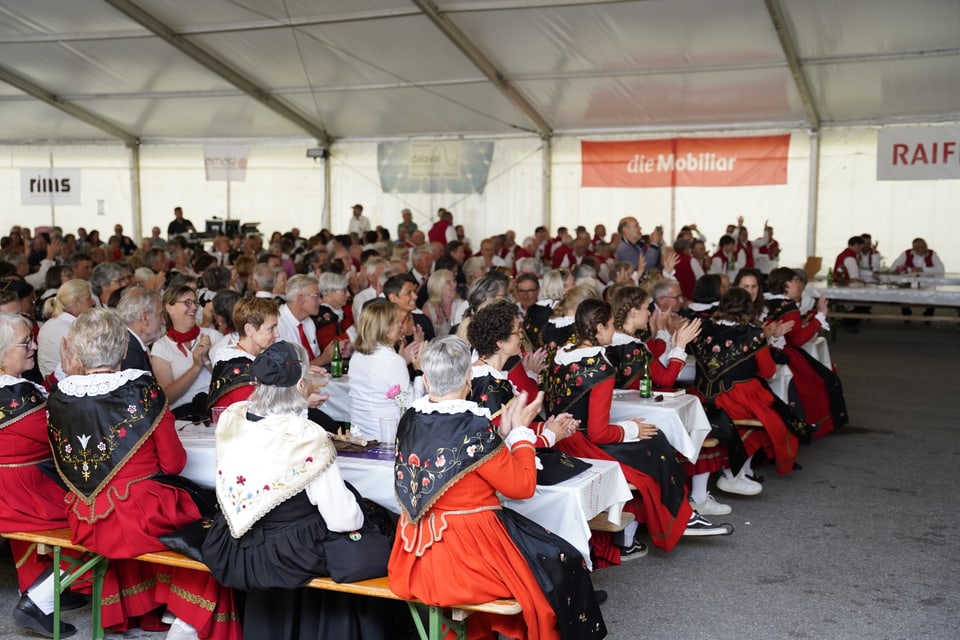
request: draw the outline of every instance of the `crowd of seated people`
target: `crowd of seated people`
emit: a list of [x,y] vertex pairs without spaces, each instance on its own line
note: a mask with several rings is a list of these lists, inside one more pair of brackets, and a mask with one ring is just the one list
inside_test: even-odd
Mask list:
[[[405,213],[396,239],[382,226],[339,235],[322,230],[306,238],[297,228],[265,238],[216,236],[207,247],[177,235],[162,239],[158,228],[138,246],[118,229],[106,244],[95,231],[64,234],[60,228],[32,236],[27,228],[13,227],[0,250],[0,390],[30,396],[29,406],[50,417],[53,459],[68,488],[65,506],[51,516],[50,505],[64,500],[64,489],[43,483],[30,469],[45,449],[27,416],[13,415],[3,437],[23,439],[15,461],[27,464],[4,484],[35,483],[38,497],[21,504],[6,485],[0,506],[12,514],[5,526],[27,530],[39,521],[69,523],[77,541],[119,560],[163,546],[156,538],[199,517],[199,510],[179,488],[139,478],[180,472],[185,457],[172,426],[174,418],[203,422],[213,409],[228,411],[228,425],[312,425],[309,446],[326,447],[327,433],[341,426],[323,411],[327,394],[298,386],[309,372],[321,373],[339,351],[350,376],[348,403],[352,423],[363,438],[377,439],[380,419],[399,420],[398,462],[433,445],[426,426],[458,413],[471,418],[462,424],[493,424],[490,435],[461,433],[491,460],[465,476],[435,478],[459,487],[442,496],[401,496],[403,536],[423,534],[423,520],[436,510],[494,508],[495,494],[528,495],[533,447],[558,449],[568,455],[617,461],[635,494],[624,509],[637,519],[618,534],[595,533],[590,545],[597,568],[646,555],[646,541],[667,552],[685,536],[730,535],[733,527],[708,519],[732,512],[709,489],[747,497],[761,492],[764,461],[782,475],[797,469],[801,446],[848,423],[840,378],[803,348],[828,329],[825,299],[805,299],[803,276],[779,264],[779,246],[766,222],[762,237],[751,240],[742,218],[717,240],[713,254],[695,224],[683,228],[671,246],[660,227],[645,235],[634,217],[623,218],[608,238],[605,226],[533,230],[523,241],[512,231],[482,239],[477,254],[445,209],[434,227],[421,229]],[[439,586],[428,575],[436,567],[454,571],[461,544],[485,544],[503,551],[499,561],[473,570],[495,574],[529,556],[529,523],[478,514],[453,518],[442,541],[398,536],[389,565],[396,592],[443,604],[513,596],[526,605],[516,620],[479,623],[484,628],[527,637],[603,637],[603,625],[589,581],[545,586],[521,569],[487,582]],[[112,563],[109,586],[118,596],[104,623],[118,631],[134,625],[160,629],[175,618],[169,638],[240,638],[243,619],[269,626],[270,605],[244,618],[241,599],[188,573],[178,576],[179,594],[202,592],[208,606],[196,609],[179,602],[167,582],[146,595],[124,597],[124,588],[151,577],[135,562]],[[610,411],[616,389],[637,389],[646,369],[656,390],[684,387],[703,404],[719,445],[693,463],[680,457],[657,427],[640,417],[613,421]],[[114,455],[93,479],[78,477],[69,446],[81,422],[65,420],[67,410],[83,416],[100,443],[115,447],[112,396],[127,398],[154,426],[131,422],[130,456]],[[40,562],[21,566],[17,623],[50,634],[49,568]],[[255,362],[279,343],[295,346],[296,362],[284,376],[263,374],[293,402],[277,413],[263,403]],[[327,471],[348,509],[316,532],[339,531],[362,516],[353,492]],[[917,242],[901,262],[917,272],[941,268],[938,257]],[[217,527],[220,554],[249,546],[226,521]],[[790,368],[790,398],[777,398],[768,382],[780,366]],[[237,588],[256,589],[266,583],[237,577],[224,561],[218,575]],[[543,595],[559,588],[581,595],[573,610]],[[300,515],[319,508],[309,487],[296,497]],[[225,451],[256,440],[238,432],[222,443]],[[121,542],[114,539],[113,521],[139,530]],[[357,623],[343,637],[375,637],[380,633]],[[310,637],[320,632],[289,628],[282,637]],[[271,528],[290,514],[259,515]],[[468,539],[461,531],[482,526],[484,539]],[[542,549],[560,549],[555,539],[541,538]],[[873,253],[846,256],[875,264]],[[295,590],[302,575],[279,586]],[[163,518],[141,515],[153,507]]]

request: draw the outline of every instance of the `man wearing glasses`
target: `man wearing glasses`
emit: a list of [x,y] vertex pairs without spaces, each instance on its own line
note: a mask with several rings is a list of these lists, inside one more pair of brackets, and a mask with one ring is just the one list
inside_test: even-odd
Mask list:
[[[330,342],[325,349],[321,350],[317,338],[317,329],[313,317],[318,313],[321,302],[318,279],[312,275],[301,274],[288,279],[285,291],[286,303],[280,309],[278,329],[281,340],[300,345],[306,349],[311,365],[323,366],[331,362],[334,342]],[[341,346],[341,354],[343,358],[348,358],[351,352],[349,342]]]
[[520,308],[522,317],[525,318],[528,310],[538,301],[540,288],[539,280],[536,275],[529,273],[523,273],[516,277],[515,286],[515,290],[517,302],[517,306]]

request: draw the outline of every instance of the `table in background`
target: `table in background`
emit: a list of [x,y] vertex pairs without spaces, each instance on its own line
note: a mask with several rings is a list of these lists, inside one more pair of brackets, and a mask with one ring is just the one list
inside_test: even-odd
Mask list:
[[711,425],[698,397],[688,394],[672,397],[665,397],[659,403],[652,398],[640,398],[637,390],[615,390],[610,412],[610,421],[619,421],[637,417],[642,418],[643,422],[655,425],[666,437],[675,450],[692,462],[696,462],[701,446],[711,430]]
[[926,306],[938,306],[954,308],[960,308],[960,286],[943,285],[923,288],[903,288],[879,285],[869,285],[867,286],[855,286],[819,288],[820,293],[824,295],[832,302]]

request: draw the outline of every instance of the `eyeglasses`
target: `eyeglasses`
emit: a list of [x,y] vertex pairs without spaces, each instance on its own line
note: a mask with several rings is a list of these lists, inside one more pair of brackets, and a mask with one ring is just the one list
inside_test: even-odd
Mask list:
[[540,290],[538,289],[528,289],[526,290],[518,289],[516,290],[518,294],[529,294],[536,293]]
[[524,331],[522,330],[517,330],[519,331],[512,332],[511,336],[512,335],[514,335],[519,337],[522,338],[524,337]]
[[314,293],[316,294],[301,294],[305,297],[313,298],[316,299],[321,299],[322,295],[318,293]]
[[115,278],[110,282],[118,284],[129,282],[134,279],[133,275],[129,274]]
[[178,300],[173,304],[182,304],[188,308],[199,307],[199,302],[194,299],[186,299],[184,300]]
[[671,296],[660,296],[661,298],[674,299],[678,299],[683,297],[682,293],[677,295]]
[[11,345],[10,344],[10,348],[22,347],[27,350],[29,350],[34,347],[36,343],[32,338],[28,338],[25,342],[18,342]]

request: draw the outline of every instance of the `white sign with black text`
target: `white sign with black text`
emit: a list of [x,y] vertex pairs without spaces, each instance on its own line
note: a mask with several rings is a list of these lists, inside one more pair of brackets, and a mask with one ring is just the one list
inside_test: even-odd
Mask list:
[[26,206],[81,205],[81,169],[45,168],[27,168],[21,169],[21,204]]

